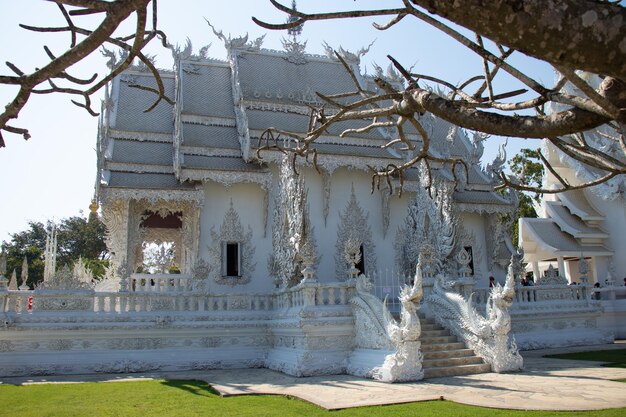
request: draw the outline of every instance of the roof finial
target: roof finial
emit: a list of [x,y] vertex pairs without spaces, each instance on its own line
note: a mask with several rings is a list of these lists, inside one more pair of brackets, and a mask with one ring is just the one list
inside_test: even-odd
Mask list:
[[[287,30],[289,35],[295,37],[301,34],[302,30],[303,24],[294,27]],[[298,19],[295,15],[290,15],[287,19],[287,23],[291,23],[297,21]],[[292,10],[297,11],[296,2],[295,0],[292,0],[292,7],[291,5]]]

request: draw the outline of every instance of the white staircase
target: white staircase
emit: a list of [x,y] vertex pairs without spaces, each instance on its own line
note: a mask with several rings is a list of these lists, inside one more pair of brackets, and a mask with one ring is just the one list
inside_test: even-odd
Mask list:
[[452,336],[449,331],[437,324],[434,320],[420,317],[421,327],[421,347],[423,355],[423,360],[424,378],[431,378],[474,374],[490,372],[491,368],[489,364],[485,364],[481,358],[474,355],[473,350],[467,348],[464,343],[459,341],[456,336]]

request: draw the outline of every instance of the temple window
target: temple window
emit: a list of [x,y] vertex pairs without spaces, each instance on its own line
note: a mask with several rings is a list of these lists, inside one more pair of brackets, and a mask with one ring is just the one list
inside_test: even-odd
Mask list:
[[241,247],[239,242],[223,242],[222,247],[222,276],[231,277],[236,277],[240,276],[241,266]]
[[474,259],[472,250],[472,246],[464,246],[464,250],[470,255],[470,261],[468,265],[468,266],[471,270],[470,274],[473,275],[474,273],[474,265],[473,263]]
[[142,266],[138,268],[141,272],[154,274],[155,273],[170,273],[170,270],[176,266],[175,257],[175,243],[171,241],[167,241],[163,242],[144,242],[142,246],[142,257],[143,259]]
[[363,245],[361,244],[359,248],[360,254],[360,261],[354,266],[359,270],[359,274],[365,274],[365,255]]
[[146,210],[142,212],[138,235],[141,239],[135,250],[134,265],[134,271],[139,272],[155,274],[180,273],[181,259],[181,249],[182,212],[175,212],[163,214],[150,210]]

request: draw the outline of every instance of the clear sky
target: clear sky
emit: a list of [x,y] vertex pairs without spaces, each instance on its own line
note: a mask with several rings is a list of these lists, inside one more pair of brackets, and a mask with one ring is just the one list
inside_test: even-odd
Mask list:
[[[98,120],[71,103],[68,95],[33,96],[13,125],[28,128],[33,138],[25,142],[20,136],[4,133],[6,148],[0,149],[0,241],[10,239],[9,234],[25,230],[28,220],[43,221],[77,215],[81,209],[87,214],[95,179],[95,149]],[[388,31],[378,31],[371,26],[372,19],[354,19],[347,21],[307,22],[300,38],[307,41],[307,52],[324,54],[323,41],[335,48],[342,47],[353,52],[375,41],[367,55],[362,60],[362,68],[373,73],[372,62],[387,68],[389,54],[416,72],[434,75],[456,84],[482,72],[482,63],[476,56],[444,35],[412,18],[407,18]],[[286,34],[282,32],[268,32],[252,23],[251,16],[272,22],[283,22],[286,17],[265,0],[202,1],[198,0],[159,0],[159,26],[167,35],[170,43],[184,44],[187,38],[191,39],[195,51],[210,43],[209,56],[225,58],[224,47],[205,22],[205,17],[217,28],[234,37],[248,33],[251,39],[267,33],[263,47],[271,49],[282,49],[281,40]],[[10,61],[26,72],[46,64],[47,58],[42,45],[47,45],[58,55],[69,45],[69,36],[65,34],[34,34],[18,27],[19,23],[48,26],[66,26],[55,4],[39,0],[0,0],[0,14],[2,18],[0,50],[1,74],[12,74],[3,62]],[[298,8],[305,12],[358,8],[395,7],[401,5],[402,1],[348,0],[334,1],[298,0]],[[105,59],[97,53],[70,71],[72,75],[87,76],[105,71]],[[171,52],[154,41],[146,52],[157,57],[157,67],[172,68]],[[519,59],[540,80],[550,83],[554,75],[549,69],[528,59]],[[497,145],[503,141],[499,138],[486,144],[484,163],[496,157]],[[509,157],[520,148],[536,146],[538,142],[509,140]],[[0,100],[5,106],[14,97],[15,89],[0,86]],[[94,100],[96,110],[102,94],[98,94]],[[374,19],[382,24],[385,19]]]

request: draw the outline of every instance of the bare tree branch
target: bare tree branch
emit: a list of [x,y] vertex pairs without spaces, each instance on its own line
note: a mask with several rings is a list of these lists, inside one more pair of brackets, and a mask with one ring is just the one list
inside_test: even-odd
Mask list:
[[[148,89],[156,94],[155,102],[147,110],[154,108],[162,99],[172,103],[166,96],[160,75],[154,66],[140,51],[155,37],[160,37],[162,42],[166,44],[165,35],[157,29],[157,0],[51,0],[57,5],[67,24],[65,27],[38,27],[21,24],[22,28],[36,32],[47,33],[70,32],[70,46],[63,54],[56,56],[47,46],[43,46],[51,62],[27,74],[8,61],[6,66],[19,76],[0,76],[0,84],[16,85],[20,87],[13,100],[8,104],[0,115],[0,133],[4,130],[8,132],[21,134],[27,140],[30,136],[27,129],[9,126],[10,121],[16,118],[27,103],[31,94],[42,94],[59,93],[82,96],[82,102],[71,101],[75,104],[86,109],[92,115],[99,114],[91,108],[91,96],[129,66],[135,58],[139,58],[153,74],[156,80],[157,89]],[[96,73],[88,79],[81,79],[70,75],[65,71],[70,67],[95,51],[107,42],[128,51],[126,59],[100,79]],[[136,17],[135,33],[124,40],[111,37],[121,24],[133,15]],[[73,18],[101,13],[102,20],[94,30],[82,28],[74,22]],[[147,13],[150,2],[152,2],[152,29],[148,29]],[[72,85],[59,87],[53,79],[61,79]],[[45,81],[51,86],[45,89],[37,88]],[[0,134],[0,147],[6,146]],[[74,7],[70,11],[65,7]],[[133,41],[128,45],[126,41]]]
[[[408,71],[394,58],[388,57],[407,83],[403,91],[399,90],[383,79],[375,79],[379,92],[365,91],[351,67],[336,53],[354,83],[356,91],[331,96],[317,95],[329,106],[324,123],[310,127],[307,133],[279,131],[280,135],[294,138],[296,145],[287,149],[275,141],[271,148],[306,158],[312,144],[334,123],[359,119],[369,121],[364,127],[343,130],[341,137],[375,128],[396,126],[397,137],[392,138],[382,147],[387,148],[400,144],[409,155],[403,163],[387,164],[385,168],[373,169],[372,187],[379,186],[383,177],[391,188],[391,177],[403,180],[403,170],[420,163],[430,171],[432,163],[449,164],[456,181],[456,167],[461,164],[467,170],[467,161],[457,158],[443,158],[431,153],[429,136],[418,120],[418,115],[428,112],[459,127],[489,135],[542,139],[547,138],[566,155],[604,173],[600,178],[578,186],[569,185],[540,152],[539,157],[561,185],[560,191],[579,188],[600,183],[626,173],[626,143],[623,132],[626,121],[626,61],[621,43],[626,37],[626,14],[620,5],[586,0],[548,0],[541,2],[462,0],[452,2],[445,0],[402,0],[404,7],[317,13],[304,13],[269,0],[275,7],[292,17],[288,23],[273,24],[252,20],[268,29],[288,29],[308,21],[378,16],[394,16],[384,24],[374,24],[375,29],[384,30],[411,16],[434,27],[474,52],[482,60],[483,74],[471,77],[458,87],[440,78]],[[563,75],[552,88],[546,87],[522,70],[511,64],[509,59],[516,50],[551,63]],[[569,136],[608,124],[620,126],[621,132],[614,141],[620,144],[621,155],[615,155],[593,146],[582,137],[578,139]],[[494,80],[502,72],[506,72],[526,87],[496,92]],[[576,73],[579,68],[603,76],[604,80],[596,90]],[[541,193],[543,189],[524,186],[500,173],[496,173],[504,186]],[[474,42],[443,21],[442,17],[468,28],[476,35]],[[418,145],[407,137],[406,123],[412,125],[421,138]],[[563,89],[568,81],[581,90],[584,96],[570,93]],[[557,102],[562,110],[545,113],[544,107]],[[437,93],[422,85],[421,81],[438,83]],[[518,115],[513,111],[536,109],[536,115]],[[476,81],[483,81],[475,92],[469,93],[466,89]],[[535,96],[514,101],[521,95],[529,92]],[[564,26],[564,22],[570,22],[572,26]],[[525,36],[532,38],[528,44]]]

